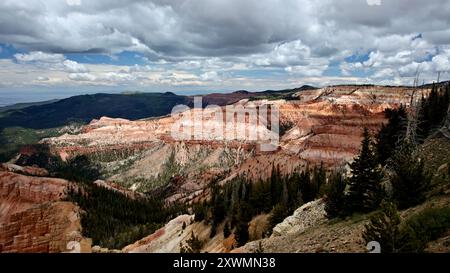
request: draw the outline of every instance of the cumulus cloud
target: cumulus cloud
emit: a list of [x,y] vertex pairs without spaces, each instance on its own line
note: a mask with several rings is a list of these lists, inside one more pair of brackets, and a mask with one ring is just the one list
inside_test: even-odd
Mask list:
[[345,76],[348,76],[352,74],[352,72],[357,71],[363,69],[364,66],[363,65],[361,62],[351,63],[346,62],[342,62],[340,65],[341,74]]
[[441,72],[450,71],[450,65],[449,56],[450,54],[439,54],[441,55],[434,56],[432,59],[432,63],[434,64],[435,68],[436,71]]
[[313,57],[311,52],[311,48],[303,44],[301,40],[294,41],[283,43],[275,46],[269,53],[263,54],[255,55],[251,57],[256,65],[265,66],[278,66],[283,67],[290,66],[305,65],[311,63]]
[[68,72],[73,73],[84,73],[88,72],[88,69],[82,64],[80,64],[74,61],[69,60],[65,60],[63,63],[64,66]]
[[[64,0],[31,1],[23,0],[5,0],[0,3],[0,43],[12,45],[23,53],[14,54],[14,59],[22,70],[33,64],[40,68],[59,73],[58,77],[50,76],[51,82],[57,78],[64,84],[66,80],[78,83],[113,84],[120,83],[182,85],[201,85],[219,82],[224,85],[229,84],[235,76],[234,84],[276,85],[269,77],[279,76],[279,80],[291,79],[290,84],[297,83],[299,79],[314,82],[328,71],[338,71],[328,79],[353,80],[358,77],[364,83],[368,78],[377,81],[387,77],[394,83],[401,82],[400,77],[409,77],[420,69],[429,80],[434,72],[449,72],[450,20],[450,2],[446,0],[423,1],[419,0],[398,0],[394,1],[366,0],[315,1],[309,0],[134,0],[121,1],[99,0],[94,1]],[[83,64],[67,58],[67,53],[88,54],[104,54],[116,58],[121,52],[134,52],[146,63],[116,68]],[[252,77],[251,81],[238,72],[259,69],[261,77]],[[351,61],[349,57],[363,55],[367,57],[361,60]],[[274,70],[285,74],[281,76],[272,74]],[[28,78],[32,83],[36,78],[35,74]]]
[[285,68],[285,70],[289,73],[297,75],[306,76],[321,76],[326,69],[328,67],[325,65],[321,66],[290,66]]
[[52,54],[46,53],[39,51],[34,51],[27,54],[24,54],[18,53],[14,55],[15,59],[20,62],[33,62],[52,63],[57,63],[62,62],[65,58],[63,54]]
[[200,79],[204,81],[220,81],[220,77],[217,72],[213,71],[208,71],[210,72],[206,72],[200,75]]
[[26,64],[26,63],[30,64],[34,64],[42,69],[61,70],[65,71],[69,73],[86,73],[90,71],[84,65],[79,63],[75,61],[69,60],[62,54],[56,54],[46,53],[39,51],[35,51],[25,54],[20,53],[14,54],[14,57],[17,62]]
[[[384,1],[381,5],[369,6],[365,0],[321,1],[303,0],[267,0],[263,1],[215,0],[140,1],[136,0],[120,1],[86,1],[74,7],[57,0],[41,1],[19,1],[4,1],[0,4],[2,23],[0,30],[0,38],[28,49],[39,49],[43,51],[78,52],[103,52],[112,53],[124,50],[134,50],[148,53],[151,57],[160,56],[175,57],[185,55],[221,56],[225,55],[248,54],[270,50],[272,45],[279,44],[301,38],[306,45],[313,46],[320,53],[325,55],[338,52],[346,43],[358,47],[361,42],[374,45],[377,38],[394,34],[428,33],[447,30],[450,5],[446,0],[427,1],[411,0]],[[361,38],[365,40],[354,43]]]
[[68,75],[69,79],[76,81],[95,81],[97,78],[93,75],[89,73],[72,73]]
[[376,79],[389,79],[395,76],[396,75],[394,70],[391,68],[386,68],[376,71],[372,77]]

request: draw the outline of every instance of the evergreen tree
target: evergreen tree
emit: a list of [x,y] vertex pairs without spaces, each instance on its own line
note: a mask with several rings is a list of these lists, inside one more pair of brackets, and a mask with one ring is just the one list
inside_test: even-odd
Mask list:
[[266,182],[259,178],[259,182],[251,183],[251,190],[249,198],[249,203],[252,204],[253,210],[253,214],[259,214],[263,212],[268,212],[272,209],[271,194],[270,189],[268,184],[271,183],[266,181]]
[[326,195],[326,202],[325,209],[328,218],[335,218],[344,215],[345,211],[345,194],[346,182],[341,173],[335,173],[331,175],[328,189]]
[[184,244],[180,243],[180,253],[200,253],[204,243],[196,236],[195,235],[193,231],[191,232],[191,236],[186,242],[186,244],[182,245]]
[[376,158],[373,145],[367,128],[364,129],[361,151],[359,155],[350,166],[351,168],[352,175],[349,179],[349,191],[346,200],[346,205],[349,213],[360,212],[369,212],[378,208],[383,196],[383,189],[381,185],[382,173]]
[[271,189],[270,185],[270,181],[268,182],[262,182],[262,200],[263,204],[262,209],[263,207],[264,212],[270,212],[270,211],[272,208],[274,203],[272,200],[271,192],[270,189]]
[[282,193],[280,202],[283,204],[287,207],[289,202],[288,182],[287,180],[289,179],[285,178],[284,178],[280,181],[282,181]]
[[269,218],[269,230],[272,230],[277,224],[282,222],[288,215],[288,210],[285,205],[281,204],[283,203],[278,203],[273,209]]
[[197,205],[196,204],[193,208],[194,214],[194,221],[196,222],[200,222],[204,220],[206,216],[206,208],[205,204],[201,203]]
[[395,205],[391,203],[384,202],[380,211],[376,213],[370,217],[370,223],[366,225],[363,235],[364,240],[368,243],[372,241],[375,241],[379,243],[381,247],[381,251],[384,253],[393,253],[398,252],[398,247],[397,243],[400,237],[400,233],[399,226],[401,221]]
[[226,223],[224,227],[223,232],[224,238],[228,238],[231,234],[231,229],[230,231],[229,223]]
[[220,188],[216,185],[215,184],[212,188],[212,204],[211,208],[212,216],[212,222],[213,226],[215,226],[221,222],[222,222],[225,217],[226,213],[225,202],[223,194]]
[[92,239],[94,244],[109,248],[119,249],[157,230],[169,220],[184,212],[184,208],[174,203],[169,207],[165,207],[162,200],[147,198],[140,198],[132,199],[121,193],[107,189],[92,183],[82,183],[76,188],[70,188],[68,192],[66,200],[77,204],[84,212],[81,216],[82,231],[83,235]]
[[276,203],[280,202],[282,195],[283,188],[282,183],[281,173],[280,172],[279,165],[277,165],[276,168],[272,165],[272,171],[270,181],[270,187],[272,204],[276,204]]
[[292,176],[287,179],[286,184],[288,195],[288,201],[287,206],[290,208],[297,208],[301,205],[303,204],[303,200],[301,192],[299,175],[296,171]]
[[430,135],[433,130],[440,126],[443,120],[447,116],[447,111],[450,101],[450,88],[448,83],[444,88],[440,88],[433,83],[432,89],[427,98],[422,98],[420,105],[419,116],[418,134],[421,140],[425,140],[426,137]]
[[392,154],[395,149],[397,144],[402,141],[405,136],[406,132],[406,121],[407,117],[406,108],[402,105],[397,109],[385,109],[385,115],[389,122],[385,125],[383,124],[377,136],[377,144],[376,146],[378,159],[380,163],[384,165],[386,161]]
[[301,190],[301,195],[305,203],[312,201],[316,198],[316,187],[313,187],[311,179],[311,176],[309,168],[305,169],[307,170],[301,172],[299,179],[301,180],[299,182]]
[[433,120],[436,117],[433,117],[433,111],[437,109],[432,107],[436,107],[437,100],[437,96],[438,96],[435,84],[433,83],[432,89],[427,98],[422,97],[419,114],[419,120],[420,120],[418,128],[418,134],[420,137],[420,139],[424,139],[428,136],[432,126]]
[[248,225],[248,223],[244,221],[239,221],[236,227],[235,233],[235,239],[238,245],[238,246],[242,246],[246,244],[249,238]]
[[405,141],[402,144],[389,161],[392,172],[390,179],[391,185],[392,183],[393,196],[399,208],[404,209],[422,203],[425,199],[425,194],[429,187],[430,181],[429,176],[425,174],[423,160],[420,160],[415,156],[414,147],[410,142]]
[[426,248],[428,243],[441,237],[450,227],[450,208],[432,208],[426,209],[403,222],[401,221],[395,205],[392,203],[383,203],[381,211],[379,211],[372,216],[363,233],[363,238],[367,243],[371,241],[376,241],[380,244],[382,252],[387,253],[414,253],[423,252]]
[[209,237],[212,238],[217,234],[217,225],[213,223],[211,227],[211,229]]
[[313,200],[321,196],[325,193],[324,189],[326,185],[326,172],[322,161],[319,167],[315,166],[314,170],[313,171],[313,175],[311,183],[312,183],[312,192]]
[[445,207],[443,208],[430,208],[426,209],[406,220],[401,226],[401,230],[397,245],[399,252],[408,253],[417,253],[424,252],[429,242],[430,242],[442,237],[450,228],[450,207]]

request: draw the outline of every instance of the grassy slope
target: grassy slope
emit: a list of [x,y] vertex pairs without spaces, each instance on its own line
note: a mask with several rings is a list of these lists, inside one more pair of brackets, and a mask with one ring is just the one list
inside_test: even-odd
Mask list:
[[59,128],[44,129],[38,130],[19,127],[10,127],[4,129],[0,131],[0,162],[8,161],[14,154],[18,152],[20,148],[24,145],[34,144],[43,138],[52,137],[59,135]]
[[[296,234],[292,234],[261,240],[265,252],[366,252],[365,244],[362,238],[362,234],[365,225],[369,220],[370,214],[364,215],[354,215],[344,220],[330,220],[320,225],[311,228],[302,233]],[[450,141],[444,137],[437,135],[426,140],[421,149],[422,158],[425,160],[425,167],[429,172],[434,174],[433,179],[433,188],[430,192],[429,196],[424,203],[400,212],[401,217],[405,220],[417,215],[426,210],[432,208],[450,208],[450,175],[448,169],[450,166]],[[250,252],[258,247],[259,240],[246,245],[245,249]],[[436,249],[435,244],[439,244],[440,249],[442,249],[442,240],[438,240],[430,243],[428,249]],[[450,235],[450,229],[448,234],[444,234],[443,237]],[[449,247],[444,251],[450,251]],[[288,244],[284,243],[287,241],[291,242]]]

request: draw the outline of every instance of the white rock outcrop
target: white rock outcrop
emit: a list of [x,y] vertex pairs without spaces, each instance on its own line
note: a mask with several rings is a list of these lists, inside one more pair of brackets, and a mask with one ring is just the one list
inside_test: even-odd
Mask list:
[[305,230],[321,223],[326,220],[325,203],[324,199],[320,199],[305,204],[296,210],[293,215],[288,217],[281,223],[275,226],[273,229],[272,237],[284,235],[292,233],[296,233],[305,231]]

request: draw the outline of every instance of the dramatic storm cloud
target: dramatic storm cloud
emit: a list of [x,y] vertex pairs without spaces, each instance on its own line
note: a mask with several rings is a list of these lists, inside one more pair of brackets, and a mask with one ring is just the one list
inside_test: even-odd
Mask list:
[[48,0],[44,1],[4,0],[0,4],[0,70],[1,88],[27,88],[81,86],[119,86],[144,90],[206,90],[261,89],[291,87],[303,84],[364,83],[408,84],[419,70],[424,81],[433,81],[441,72],[441,78],[448,78],[450,67],[450,2],[446,0],[341,0],[337,1],[289,0],[149,0]]

